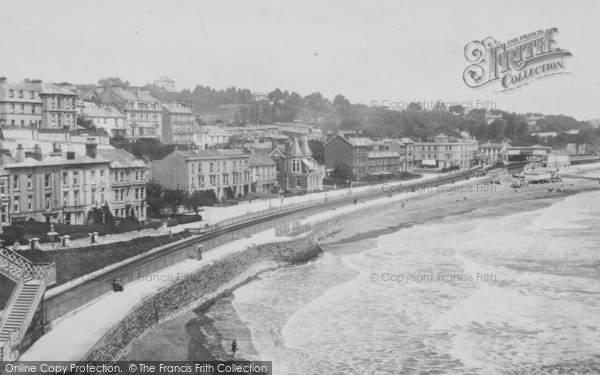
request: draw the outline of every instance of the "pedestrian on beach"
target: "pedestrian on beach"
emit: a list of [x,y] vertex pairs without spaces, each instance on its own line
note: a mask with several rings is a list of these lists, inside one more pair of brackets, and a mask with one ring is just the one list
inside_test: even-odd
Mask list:
[[235,356],[237,349],[237,345],[236,340],[233,340],[231,349],[234,357],[235,357]]

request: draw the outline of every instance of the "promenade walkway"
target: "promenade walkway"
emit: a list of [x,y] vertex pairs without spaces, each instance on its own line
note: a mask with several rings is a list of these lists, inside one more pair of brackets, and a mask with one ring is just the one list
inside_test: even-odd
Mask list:
[[[22,354],[19,361],[43,361],[58,360],[71,361],[80,360],[93,346],[114,324],[125,316],[131,308],[141,301],[169,284],[167,275],[192,273],[232,253],[242,251],[248,247],[255,245],[289,240],[289,237],[275,237],[275,228],[255,234],[249,238],[243,238],[215,248],[203,254],[202,262],[192,259],[186,260],[156,272],[141,280],[134,281],[128,284],[123,292],[110,292],[79,310],[69,313],[58,321],[53,329],[34,343],[32,347]],[[419,196],[419,193],[406,193],[366,201],[357,205],[352,204],[307,217],[303,222],[315,223],[332,218],[338,215],[360,210],[368,206],[387,204],[392,200],[405,200]],[[460,181],[455,184],[474,183],[474,178],[469,181]],[[252,202],[258,207],[265,202]],[[240,275],[241,280],[247,275]]]

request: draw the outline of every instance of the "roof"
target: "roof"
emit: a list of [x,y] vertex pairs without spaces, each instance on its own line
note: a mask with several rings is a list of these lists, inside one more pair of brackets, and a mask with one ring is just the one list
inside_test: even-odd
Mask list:
[[54,156],[51,154],[45,155],[41,161],[31,158],[25,158],[23,162],[18,162],[14,159],[8,160],[5,157],[5,168],[35,167],[62,165],[83,164],[81,163],[95,164],[110,163],[110,160],[103,157],[92,158],[85,155],[75,154],[75,159],[67,159],[65,151],[59,156]]
[[99,96],[106,98],[107,93],[111,92],[122,99],[127,103],[133,103],[133,105],[116,105],[117,107],[125,109],[141,109],[151,111],[162,111],[161,102],[144,90],[136,88],[131,88],[126,90],[120,87],[113,87],[105,89]]
[[211,158],[241,157],[247,157],[249,154],[244,153],[244,151],[240,149],[216,149],[212,150],[176,150],[171,154],[176,154],[186,159]]
[[373,145],[374,141],[369,138],[363,137],[352,137],[354,138],[349,138],[347,139],[350,144],[355,147],[364,146],[369,146]]
[[[53,94],[69,96],[76,96],[75,92],[65,89],[51,83],[39,82],[41,83],[21,82],[8,82],[4,84],[0,84],[0,101],[4,101],[28,103],[41,103],[40,95]],[[12,98],[9,97],[9,90],[13,90],[14,94]],[[23,90],[23,98],[19,98],[18,92]],[[34,91],[34,98],[31,99],[30,91]]]
[[123,114],[115,108],[111,106],[103,105],[103,103],[98,104],[90,102],[84,102],[83,105],[82,114],[89,117],[108,118],[125,118],[125,115]]
[[176,105],[172,107],[168,106],[163,107],[168,113],[181,114],[186,114],[191,115],[193,114],[191,110],[187,107],[182,105]]
[[228,134],[222,127],[216,126],[205,125],[201,127],[203,128],[202,129],[206,131],[207,134],[229,135]]
[[479,146],[481,148],[503,148],[504,144],[500,143],[486,143]]
[[268,153],[260,152],[255,152],[255,153],[249,155],[249,163],[250,167],[257,166],[274,166],[276,165],[275,161],[268,156]]
[[98,149],[97,154],[105,159],[112,160],[111,168],[134,168],[138,167],[142,168],[147,166],[144,162],[136,158],[131,154],[125,150],[116,148],[117,149]]
[[394,151],[371,151],[367,152],[367,158],[376,158],[395,157],[399,157],[398,153]]
[[295,137],[293,141],[292,146],[290,150],[290,155],[293,156],[302,156],[303,154],[302,150],[296,137]]

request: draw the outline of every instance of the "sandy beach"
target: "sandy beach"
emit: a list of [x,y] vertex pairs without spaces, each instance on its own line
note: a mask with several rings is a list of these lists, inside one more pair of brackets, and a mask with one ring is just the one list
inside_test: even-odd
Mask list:
[[[475,217],[482,215],[500,216],[547,207],[573,194],[600,189],[598,182],[581,179],[566,179],[557,183],[536,185],[515,189],[510,186],[514,179],[507,173],[491,179],[500,180],[500,184],[485,184],[480,179],[466,185],[458,185],[435,188],[420,192],[418,196],[407,200],[390,199],[388,203],[346,215],[343,224],[333,231],[322,231],[317,223],[314,227],[316,236],[326,253],[361,251],[374,246],[373,240],[379,236],[421,224],[458,215],[468,215]],[[219,360],[230,359],[231,339],[236,338],[240,357],[252,359],[258,356],[253,346],[249,330],[237,314],[231,303],[234,297],[230,294],[209,306],[204,306],[153,328],[123,355],[122,360]],[[482,207],[486,208],[485,213],[480,212]]]

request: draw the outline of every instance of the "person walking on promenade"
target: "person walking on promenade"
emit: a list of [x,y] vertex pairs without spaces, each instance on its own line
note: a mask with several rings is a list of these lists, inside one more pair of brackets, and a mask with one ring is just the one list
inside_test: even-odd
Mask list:
[[232,344],[231,349],[233,356],[234,358],[237,350],[237,345],[236,340],[233,340]]

